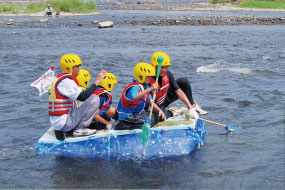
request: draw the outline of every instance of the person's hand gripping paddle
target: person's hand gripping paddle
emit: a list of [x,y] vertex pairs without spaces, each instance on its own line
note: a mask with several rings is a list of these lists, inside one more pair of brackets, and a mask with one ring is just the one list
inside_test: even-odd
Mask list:
[[[142,144],[145,146],[149,139],[149,133],[151,125],[151,120],[153,108],[154,103],[156,96],[156,91],[154,91],[152,99],[153,100],[151,105],[149,117],[150,118],[146,119],[146,120],[142,127],[142,131],[141,136],[142,140]],[[156,84],[158,81],[158,80],[161,68],[162,63],[164,59],[162,56],[160,56],[157,58],[158,64],[156,79]]]

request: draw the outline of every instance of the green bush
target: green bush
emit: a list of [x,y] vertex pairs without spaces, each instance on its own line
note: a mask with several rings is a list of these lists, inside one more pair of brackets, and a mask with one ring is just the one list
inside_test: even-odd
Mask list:
[[281,2],[285,3],[285,0],[248,0],[251,1],[264,1],[277,2]]
[[26,8],[25,13],[33,13],[37,12],[44,11],[46,7],[46,3],[42,2],[40,3],[30,3],[26,5]]
[[238,0],[210,0],[210,3],[215,4],[219,4],[217,3],[224,4],[225,4],[229,2],[234,2]]
[[21,4],[1,5],[0,6],[0,13],[22,13],[20,12],[27,13],[34,13],[44,11],[47,6],[47,4],[50,4],[53,9],[54,12],[60,11],[61,12],[83,13],[97,12],[97,6],[91,0],[87,2],[83,2],[83,0],[49,0],[47,1],[43,1],[35,3]]
[[0,5],[0,12],[3,13],[16,13],[20,11],[21,10],[25,10],[25,5],[21,4],[13,4],[9,5]]
[[210,3],[214,4],[218,4],[219,3],[224,4],[228,2],[227,0],[210,0]]
[[251,0],[247,1],[239,5],[239,7],[246,8],[253,8],[270,9],[285,9],[285,0],[261,0],[263,1],[259,0]]
[[247,8],[261,8],[278,9],[285,9],[285,0],[210,0],[210,3],[215,4],[219,3],[224,4],[228,3],[229,2],[239,1],[242,2],[238,7]]
[[97,7],[96,4],[93,3],[93,1],[84,2],[81,0],[48,0],[48,2],[52,7],[53,9],[57,11],[68,12],[85,13],[93,12],[97,11]]

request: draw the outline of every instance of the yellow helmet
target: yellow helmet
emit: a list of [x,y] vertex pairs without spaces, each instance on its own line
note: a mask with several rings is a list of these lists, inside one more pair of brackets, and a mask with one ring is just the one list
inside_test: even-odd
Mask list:
[[89,82],[91,78],[91,76],[88,70],[82,69],[81,68],[77,77],[76,77],[78,81],[79,85],[79,87],[86,89],[89,85]]
[[158,66],[158,59],[160,56],[163,57],[163,61],[161,65],[162,66],[169,66],[171,65],[169,56],[166,54],[162,52],[156,52],[152,55],[151,62],[152,66],[154,67]]
[[137,64],[134,69],[134,76],[137,81],[141,83],[144,83],[147,76],[155,76],[156,72],[155,74],[155,68],[151,65],[147,63],[141,62]]
[[107,90],[107,91],[111,92],[113,90],[114,84],[118,83],[117,82],[117,79],[115,75],[111,73],[106,73],[107,76],[99,83],[99,86],[101,86]]
[[[60,66],[63,72],[72,74],[73,72],[73,67],[76,66],[80,65],[82,64],[81,60],[79,56],[74,54],[65,54],[67,55],[63,55],[60,60]],[[69,68],[69,71],[66,69]]]

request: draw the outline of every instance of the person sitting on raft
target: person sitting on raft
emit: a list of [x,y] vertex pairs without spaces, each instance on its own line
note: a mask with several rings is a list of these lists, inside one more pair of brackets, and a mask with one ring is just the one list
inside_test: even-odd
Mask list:
[[[79,56],[74,54],[66,54],[61,57],[60,62],[60,67],[63,72],[56,77],[52,83],[49,89],[49,112],[51,125],[55,132],[56,138],[59,140],[65,140],[65,132],[69,132],[73,130],[73,136],[82,136],[94,134],[97,130],[92,130],[87,128],[90,124],[99,106],[100,102],[98,95],[92,94],[93,92],[106,75],[106,71],[102,70],[98,75],[95,81],[90,87],[83,91],[79,87],[78,82],[76,78],[78,76],[82,62]],[[79,105],[75,101],[85,101]]]
[[[115,84],[117,83],[117,79],[115,75],[111,73],[106,73],[106,77],[99,83],[98,88],[92,93],[98,95],[100,99],[100,104],[98,109],[95,114],[94,118],[89,128],[96,129],[106,129],[106,126],[108,129],[112,128],[111,122],[111,118],[116,115],[117,115],[117,111],[115,107],[111,107],[112,103],[112,95],[111,93]],[[87,70],[83,69],[81,69],[78,76],[77,77],[79,84],[82,88],[87,88],[89,81],[91,78],[90,74]]]
[[83,89],[81,90],[86,90],[88,88],[90,80],[91,80],[91,76],[88,70],[84,69],[81,68],[77,77],[76,78],[78,82],[79,86],[79,88]]
[[[149,112],[144,110],[146,104],[153,102],[150,93],[158,88],[158,84],[156,83],[152,84],[149,88],[149,84],[150,77],[156,75],[155,70],[153,66],[147,63],[143,63],[141,62],[136,65],[134,69],[134,77],[133,82],[126,86],[122,94],[117,108],[118,112],[119,123],[115,126],[115,130],[123,130],[141,128],[145,121],[149,116]],[[166,118],[162,110],[154,103],[154,111],[152,117],[151,126],[155,125],[158,121],[160,116],[164,121]]]
[[[199,106],[193,99],[191,87],[188,79],[184,78],[180,78],[175,81],[173,74],[168,70],[170,65],[171,65],[169,56],[162,52],[156,52],[152,55],[151,62],[152,66],[157,70],[158,64],[157,60],[160,55],[164,58],[162,63],[158,81],[158,91],[156,95],[155,103],[159,106],[161,110],[163,110],[167,118],[174,116],[171,112],[165,109],[175,100],[179,99],[186,105],[189,110],[189,114],[196,119],[199,118],[197,112],[200,114],[206,114],[208,113]],[[157,78],[153,77],[150,80],[150,85],[154,84]]]
[[49,3],[47,7],[45,10],[45,16],[52,16],[53,10],[50,5]]

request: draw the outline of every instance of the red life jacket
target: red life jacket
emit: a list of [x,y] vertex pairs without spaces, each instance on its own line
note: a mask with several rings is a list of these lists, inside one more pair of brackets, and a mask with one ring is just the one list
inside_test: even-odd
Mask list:
[[[158,90],[157,90],[155,102],[159,105],[163,103],[165,100],[168,90],[168,89],[170,86],[169,82],[169,78],[166,72],[165,74],[162,78],[162,86],[158,85]],[[149,83],[151,85],[155,83],[156,81],[152,76]]]
[[117,109],[119,114],[119,120],[124,120],[129,114],[130,113],[139,113],[139,114],[144,110],[145,104],[148,100],[149,96],[149,93],[148,93],[141,98],[140,98],[137,100],[136,101],[128,99],[126,96],[126,92],[133,86],[138,86],[141,92],[145,90],[143,85],[137,82],[138,81],[134,81],[128,85],[124,90],[123,92]]
[[103,115],[103,113],[105,113],[110,107],[112,103],[112,97],[111,93],[106,90],[102,88],[98,87],[94,92],[93,90],[93,94],[99,95],[98,96],[102,94],[103,96],[103,94],[107,96],[104,97],[106,97],[103,104],[101,108],[100,109],[99,107],[100,111],[99,115]]
[[49,89],[49,111],[49,115],[56,115],[60,116],[61,115],[68,114],[70,110],[71,110],[75,107],[76,103],[71,99],[65,96],[61,95],[58,91],[57,86],[59,82],[66,78],[70,78],[71,79],[79,86],[79,84],[77,80],[74,76],[70,74],[63,73],[58,75],[57,76],[52,83]]

